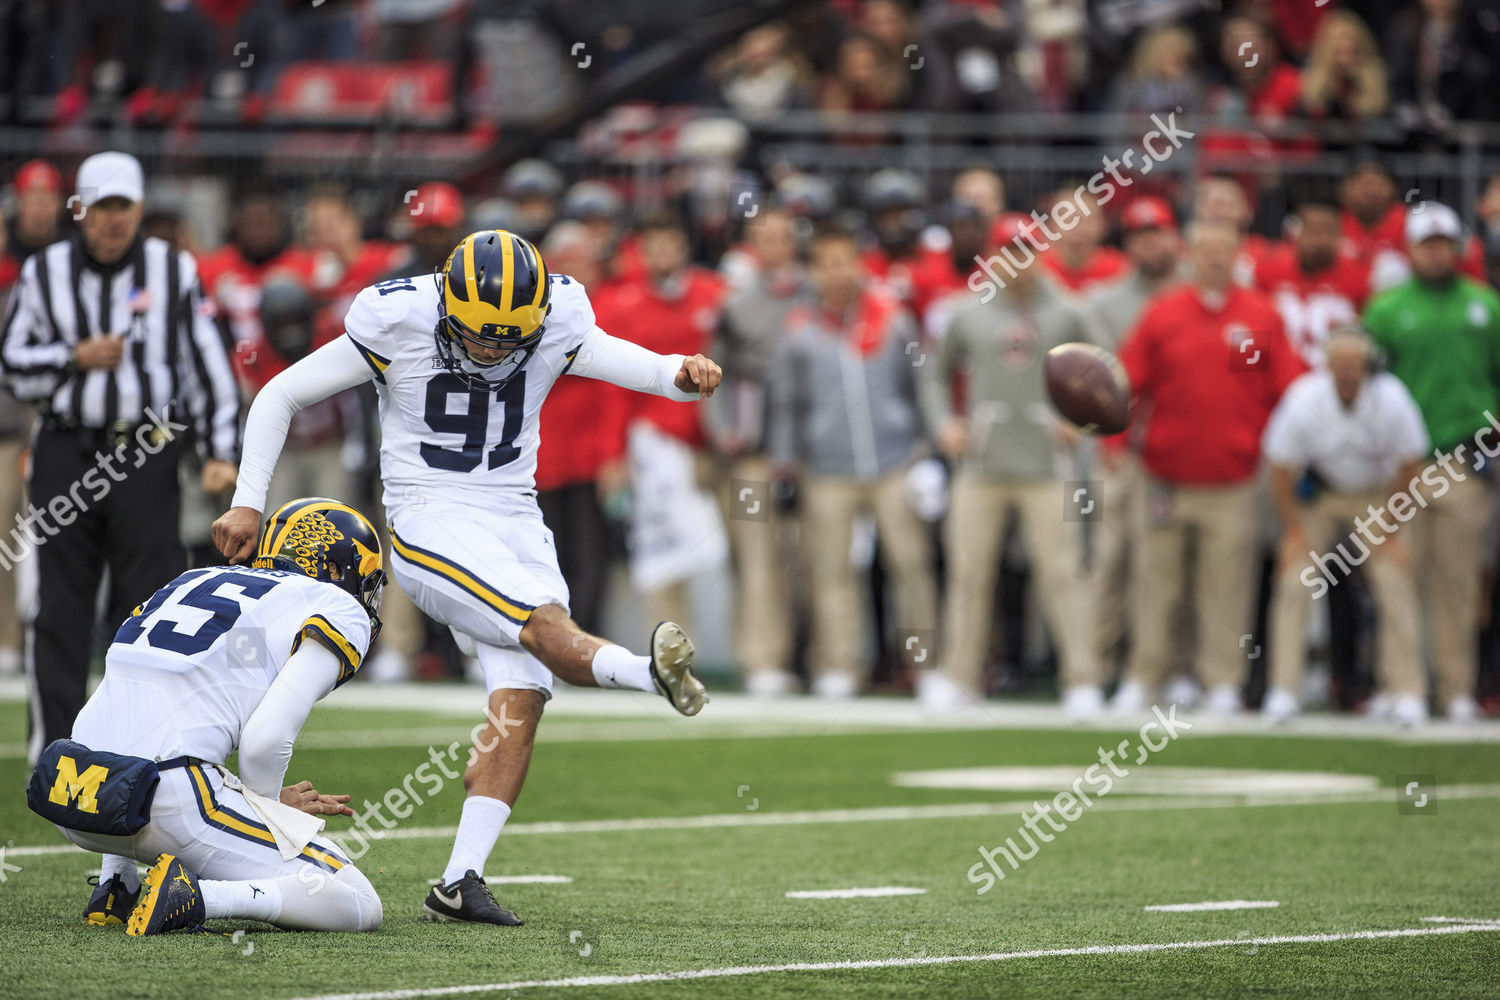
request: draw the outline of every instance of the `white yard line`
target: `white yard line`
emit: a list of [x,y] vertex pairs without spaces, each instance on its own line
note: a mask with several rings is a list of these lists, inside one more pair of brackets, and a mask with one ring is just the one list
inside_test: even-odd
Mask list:
[[1279,901],[1228,900],[1190,903],[1147,905],[1143,910],[1151,912],[1189,912],[1279,908]]
[[788,899],[840,899],[871,898],[918,895],[926,894],[927,890],[922,888],[897,886],[817,890],[801,890],[787,891],[784,896]]
[[[876,822],[897,822],[1020,815],[1034,806],[1030,800],[779,812],[746,812],[676,817],[654,817],[585,821],[507,823],[501,835],[565,835]],[[1174,797],[1125,797],[1095,800],[1094,810],[1114,812],[1244,808],[1308,805],[1395,803],[1397,789],[1387,788],[1365,793],[1316,796],[1301,795],[1282,797],[1258,796],[1188,798]],[[371,841],[450,838],[456,834],[457,826],[403,827],[372,831]],[[1440,792],[1445,799],[1500,798],[1500,784],[1449,785]],[[79,851],[73,845],[14,846],[6,849],[7,857],[42,856]],[[348,830],[328,834],[336,842],[356,840]]]
[[[925,713],[910,697],[880,696],[859,698],[830,719],[826,704],[817,699],[798,697],[769,701],[733,692],[716,692],[710,709],[690,720],[673,713],[662,699],[644,693],[571,688],[560,684],[538,737],[540,741],[571,742],[770,737],[792,735],[1033,729],[1078,732],[1128,732],[1151,717],[1104,717],[1082,724],[1065,718],[1056,703],[993,701],[936,716]],[[405,683],[389,685],[356,684],[343,687],[329,706],[329,711],[415,711],[453,717],[456,726],[382,727],[309,734],[298,746],[334,748],[443,744],[466,737],[469,728],[483,717],[484,697],[481,687],[461,684]],[[1365,739],[1402,743],[1500,743],[1500,725],[1493,721],[1470,726],[1452,726],[1438,720],[1407,729],[1352,715],[1311,713],[1277,726],[1269,726],[1252,713],[1229,719],[1179,711],[1194,727],[1194,735]],[[27,694],[23,678],[0,678],[0,702],[24,702]],[[24,756],[24,743],[0,744],[0,757]]]
[[1500,921],[1467,924],[1449,924],[1413,928],[1240,938],[1130,944],[1113,944],[967,955],[932,956],[728,967],[616,975],[601,975],[427,988],[332,994],[305,997],[298,1000],[415,1000],[421,998],[545,988],[600,987],[785,973],[920,967],[969,963],[988,963],[1016,960],[1133,954],[1202,949],[1271,946],[1285,944],[1317,944],[1469,933],[1500,932]]
[[1467,918],[1457,918],[1442,916],[1431,916],[1422,918],[1423,922],[1433,923],[1454,924],[1480,924],[1490,922],[1489,920],[1478,918],[1473,919]]

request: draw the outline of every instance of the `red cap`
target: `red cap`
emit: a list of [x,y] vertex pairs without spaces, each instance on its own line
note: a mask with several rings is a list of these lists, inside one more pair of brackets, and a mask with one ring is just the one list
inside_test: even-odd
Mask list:
[[1141,196],[1132,201],[1123,214],[1123,228],[1126,233],[1152,228],[1175,232],[1177,227],[1175,217],[1171,207],[1164,199],[1154,196]]
[[1033,222],[1032,217],[1023,212],[1004,212],[997,216],[991,225],[989,233],[989,245],[999,247],[1023,238],[1026,225]]
[[35,189],[41,189],[60,193],[62,186],[62,178],[58,169],[50,163],[41,159],[33,159],[23,164],[16,172],[13,179],[13,186],[18,194]]
[[428,182],[415,189],[415,194],[407,199],[407,207],[413,226],[420,227],[430,226],[455,227],[462,223],[464,216],[463,196],[455,186],[444,182]]

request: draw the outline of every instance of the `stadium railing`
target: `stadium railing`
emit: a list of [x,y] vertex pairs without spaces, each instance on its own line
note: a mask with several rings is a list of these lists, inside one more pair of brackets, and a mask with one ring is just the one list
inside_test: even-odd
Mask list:
[[[736,166],[752,179],[734,181],[739,187],[789,170],[817,174],[832,182],[846,203],[856,203],[860,181],[880,167],[906,167],[925,181],[935,203],[941,201],[954,174],[973,164],[989,165],[1006,177],[1012,205],[1022,205],[1060,184],[1085,180],[1103,168],[1103,156],[1119,157],[1154,127],[1146,114],[970,114],[907,111],[832,114],[808,110],[787,112],[766,123],[745,122],[750,144]],[[316,114],[268,117],[260,127],[136,128],[121,116],[59,128],[20,126],[0,127],[0,145],[14,162],[43,155],[68,168],[99,148],[121,148],[141,157],[150,176],[268,176],[293,182],[335,178],[359,185],[397,185],[437,178],[455,179],[478,193],[489,194],[505,163],[495,157],[494,131],[481,126],[462,131],[435,129],[421,115],[385,113],[368,101],[346,118],[325,121]],[[1309,188],[1329,191],[1356,158],[1378,158],[1407,191],[1446,201],[1470,215],[1486,176],[1500,169],[1500,123],[1457,123],[1443,136],[1416,139],[1395,120],[1324,124],[1226,122],[1186,113],[1176,121],[1195,136],[1140,180],[1145,187],[1171,189],[1196,173],[1225,170],[1250,180],[1261,197],[1259,216],[1273,217]],[[701,164],[673,141],[683,125],[697,118],[730,116],[724,109],[633,104],[616,108],[567,138],[539,139],[534,151],[555,161],[571,179],[599,176],[616,182],[635,209],[662,203],[674,174]],[[422,100],[440,100],[441,94],[430,90]]]

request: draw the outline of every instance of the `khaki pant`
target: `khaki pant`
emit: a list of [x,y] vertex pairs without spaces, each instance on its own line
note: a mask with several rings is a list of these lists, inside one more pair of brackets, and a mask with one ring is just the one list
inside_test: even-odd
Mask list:
[[[8,535],[16,526],[16,515],[24,513],[25,499],[25,482],[20,471],[20,459],[29,444],[24,436],[0,440],[0,531]],[[21,649],[22,631],[17,610],[16,569],[12,567],[0,568],[0,649],[13,650],[19,655]]]
[[657,622],[668,621],[676,623],[692,636],[694,623],[691,606],[689,580],[683,579],[645,593],[644,598],[652,629]]
[[1101,469],[1102,518],[1093,524],[1095,540],[1092,569],[1094,596],[1092,643],[1094,657],[1101,664],[1113,665],[1123,649],[1129,628],[1132,551],[1138,520],[1142,475],[1137,456],[1130,454],[1123,457],[1118,469]]
[[994,592],[1001,545],[1010,512],[1016,511],[1037,586],[1039,602],[1058,652],[1060,679],[1064,687],[1101,682],[1092,644],[1092,598],[1082,559],[1082,522],[1065,520],[1063,484],[1055,480],[993,481],[965,475],[956,480],[947,526],[948,583],[942,647],[942,672],[959,687],[977,693],[982,689],[982,668],[989,643]]
[[[1303,510],[1302,520],[1309,542],[1320,554],[1361,559],[1379,615],[1378,632],[1377,687],[1386,693],[1423,695],[1425,688],[1419,648],[1419,607],[1406,535],[1388,534],[1380,545],[1370,546],[1361,537],[1349,538],[1355,517],[1368,517],[1367,505],[1383,506],[1387,498],[1375,494],[1343,495],[1325,492]],[[1306,631],[1314,593],[1304,580],[1324,580],[1308,551],[1293,554],[1281,553],[1269,623],[1270,685],[1296,692],[1300,688],[1306,661]]]
[[[1145,475],[1136,454],[1125,455],[1119,468],[1100,471],[1103,518],[1090,525],[1094,538],[1091,574],[1094,598],[1093,623],[1093,654],[1098,663],[1103,682],[1113,678],[1117,672],[1116,666],[1125,655],[1132,622],[1136,564],[1141,556],[1135,551],[1144,528],[1143,498]],[[1172,632],[1179,640],[1174,644],[1169,677],[1192,677],[1191,647],[1197,630],[1192,611],[1185,595],[1173,613]]]
[[904,467],[874,482],[828,477],[809,477],[803,484],[805,541],[804,550],[809,561],[808,575],[812,593],[813,629],[812,673],[815,677],[827,674],[861,677],[865,672],[858,665],[862,621],[860,596],[850,555],[854,521],[861,513],[872,512],[877,525],[884,568],[894,583],[898,615],[897,628],[918,642],[936,626],[936,588],[928,526],[917,517],[906,498]]
[[1428,508],[1419,511],[1411,521],[1413,562],[1429,631],[1437,678],[1437,699],[1440,707],[1457,695],[1475,695],[1477,672],[1477,631],[1480,615],[1484,531],[1490,508],[1490,485],[1470,470],[1463,481],[1450,481],[1450,489],[1440,498],[1428,497]]
[[1190,530],[1197,533],[1196,588],[1191,597],[1198,628],[1197,673],[1204,688],[1244,685],[1254,650],[1246,648],[1253,614],[1252,596],[1257,566],[1256,484],[1221,487],[1172,486],[1147,476],[1141,496],[1141,542],[1135,580],[1133,646],[1126,677],[1152,690],[1164,682],[1174,660],[1174,645],[1181,640],[1173,628],[1174,610],[1183,598],[1187,569],[1185,553]]
[[[729,539],[734,583],[734,648],[739,665],[747,674],[788,671],[792,634],[790,591],[795,587],[794,575],[781,563],[780,544],[783,521],[774,508],[770,493],[771,471],[769,462],[759,455],[704,463],[702,485],[712,491],[719,501]],[[752,490],[747,502],[734,494],[735,483],[740,490]]]

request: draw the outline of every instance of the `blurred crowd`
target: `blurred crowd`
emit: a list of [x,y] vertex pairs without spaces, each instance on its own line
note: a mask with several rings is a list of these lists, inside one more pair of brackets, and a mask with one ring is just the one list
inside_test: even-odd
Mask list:
[[[1404,203],[1394,178],[1375,159],[1354,164],[1327,194],[1302,197],[1276,239],[1252,234],[1254,208],[1236,177],[1204,173],[1171,200],[1137,193],[1111,206],[1076,182],[1020,204],[994,170],[976,164],[939,192],[901,169],[872,173],[851,202],[815,175],[789,175],[761,193],[720,245],[704,243],[671,207],[634,216],[606,181],[566,182],[548,162],[518,162],[479,200],[440,180],[420,185],[374,214],[338,185],[294,191],[252,183],[235,192],[222,246],[197,246],[193,218],[148,210],[146,230],[195,252],[202,289],[229,343],[246,401],[279,372],[341,333],[343,312],[360,288],[389,276],[431,273],[467,231],[500,225],[536,238],[551,268],[586,285],[602,329],[663,353],[708,353],[723,365],[727,382],[711,402],[688,407],[565,376],[544,407],[537,487],[582,628],[606,630],[611,600],[687,626],[726,618],[705,606],[700,577],[724,567],[734,660],[751,694],[846,698],[871,688],[914,691],[928,710],[947,711],[991,695],[1056,690],[1070,716],[1139,708],[1159,697],[1233,714],[1255,706],[1275,720],[1330,703],[1411,724],[1435,710],[1458,722],[1479,717],[1481,684],[1493,699],[1495,638],[1491,630],[1500,494],[1491,488],[1485,434],[1500,426],[1500,300],[1490,287],[1500,222],[1500,175],[1472,207],[1476,232],[1440,202]],[[296,416],[271,499],[323,494],[379,511],[373,393],[351,391]],[[1135,422],[1125,435],[1091,438],[1060,418],[1047,399],[1044,359],[1049,348],[1076,340],[1117,353],[1135,391]],[[0,297],[29,253],[72,234],[64,174],[46,161],[27,162],[10,177]],[[463,671],[450,638],[390,589],[380,646],[362,673],[380,681]],[[184,487],[183,537],[199,562],[216,561],[206,529],[227,498]],[[13,402],[0,406],[0,462],[19,469],[30,421]],[[16,594],[0,592],[0,669],[17,661]],[[4,475],[6,511],[21,505],[19,477]]]
[[[765,123],[790,110],[1094,111],[1210,113],[1225,123],[1394,119],[1415,134],[1442,135],[1454,121],[1494,119],[1500,50],[1500,8],[1488,0],[1421,0],[1399,3],[1251,0],[1227,12],[1209,0],[1055,0],[1046,3],[1017,0],[831,0],[792,6],[783,20],[755,27],[710,58],[693,60],[641,92],[645,100],[723,106],[750,123]],[[173,124],[207,100],[253,124],[275,100],[299,101],[283,78],[296,67],[360,64],[410,67],[418,102],[431,80],[454,121],[514,120],[662,43],[671,44],[712,18],[744,9],[730,0],[595,6],[570,0],[80,0],[0,0],[0,89],[14,118],[66,124],[95,107],[109,107],[142,126]],[[307,101],[331,107],[346,78],[321,75]]]

